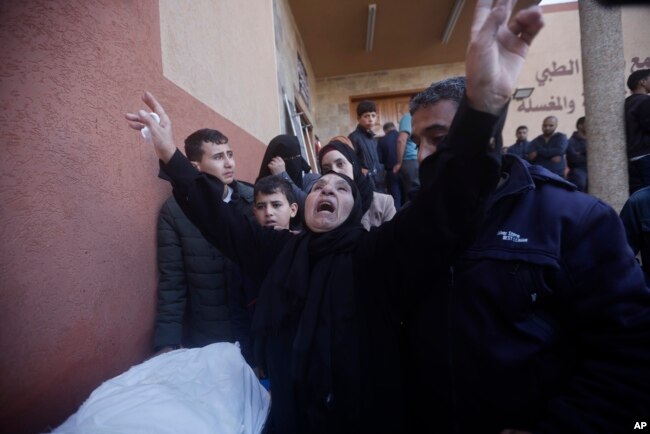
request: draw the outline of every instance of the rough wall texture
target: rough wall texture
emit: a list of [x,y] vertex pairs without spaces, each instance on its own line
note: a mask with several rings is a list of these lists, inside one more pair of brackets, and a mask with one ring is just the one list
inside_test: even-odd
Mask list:
[[[274,0],[275,32],[275,42],[277,54],[277,64],[279,85],[286,93],[290,102],[299,99],[303,110],[315,129],[318,128],[314,120],[315,100],[315,76],[312,69],[307,52],[292,14],[288,0]],[[298,69],[298,52],[306,69],[307,79],[307,87],[309,91],[309,101],[305,101],[299,92]],[[286,117],[285,104],[280,90],[279,98],[280,110]],[[283,125],[288,124],[284,121]]]
[[[594,0],[585,0],[580,3],[580,27],[585,40],[582,46],[582,54],[584,66],[586,118],[589,158],[588,162],[589,178],[589,192],[609,203],[619,212],[628,196],[627,158],[625,150],[624,103],[627,75],[624,70],[625,66],[624,52],[620,49],[623,44],[621,13],[620,8],[606,8]],[[602,67],[603,59],[607,59],[607,68]]]
[[165,77],[237,125],[246,127],[253,136],[266,143],[280,131],[278,107],[271,103],[277,100],[278,88],[273,20],[273,8],[271,0],[252,1],[176,0],[159,0],[160,12],[163,70]]
[[316,89],[317,107],[316,120],[318,127],[316,133],[324,142],[337,135],[347,135],[356,128],[356,122],[351,122],[349,100],[354,96],[388,92],[407,91],[427,88],[432,82],[452,76],[464,74],[464,63],[454,63],[438,65],[382,71],[366,74],[357,74],[353,75],[320,79],[316,81]]
[[149,354],[157,275],[155,260],[155,230],[158,208],[171,189],[156,177],[158,163],[150,147],[124,122],[123,113],[143,107],[139,95],[148,88],[164,103],[174,123],[177,142],[199,127],[210,126],[222,130],[237,146],[239,178],[251,181],[256,176],[264,145],[162,77],[158,2],[45,0],[6,0],[0,3],[0,144],[0,236],[2,240],[0,259],[0,304],[3,308],[0,333],[0,431],[15,434],[41,432],[62,422],[103,381],[142,361]]

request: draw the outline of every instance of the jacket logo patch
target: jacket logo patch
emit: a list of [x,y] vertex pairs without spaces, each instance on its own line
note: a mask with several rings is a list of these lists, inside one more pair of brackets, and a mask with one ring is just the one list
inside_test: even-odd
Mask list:
[[517,243],[526,243],[528,242],[528,238],[523,238],[518,234],[511,231],[498,231],[497,234],[498,237],[502,237],[500,238],[505,241],[509,241]]

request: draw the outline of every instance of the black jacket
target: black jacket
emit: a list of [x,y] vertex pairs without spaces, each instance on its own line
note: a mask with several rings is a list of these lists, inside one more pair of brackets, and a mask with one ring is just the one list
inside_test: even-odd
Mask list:
[[[234,340],[231,324],[231,315],[228,303],[228,290],[231,280],[232,263],[213,246],[205,240],[199,231],[186,217],[174,198],[170,197],[163,205],[158,218],[157,241],[158,266],[160,273],[158,287],[158,303],[153,344],[154,350],[170,345],[182,345],[186,347],[201,347],[211,343]],[[253,199],[253,190],[250,185],[242,182],[236,182],[231,203],[246,215],[250,215]]]

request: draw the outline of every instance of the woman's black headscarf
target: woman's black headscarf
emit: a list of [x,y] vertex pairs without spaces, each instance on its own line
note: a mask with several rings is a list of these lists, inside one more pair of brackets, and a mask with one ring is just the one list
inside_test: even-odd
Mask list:
[[369,208],[373,199],[373,189],[367,177],[362,172],[360,163],[353,148],[346,144],[338,140],[334,140],[329,142],[326,146],[322,148],[318,155],[318,163],[322,173],[322,160],[325,154],[333,150],[339,151],[351,164],[353,168],[353,173],[354,181],[358,188],[361,195],[362,207],[363,215]]
[[[305,230],[287,243],[262,284],[253,322],[253,330],[259,335],[287,332],[292,336],[292,348],[287,350],[291,378],[308,389],[320,393],[332,393],[333,365],[340,369],[340,365],[355,372],[358,368],[353,361],[349,366],[340,360],[348,360],[344,348],[354,347],[358,332],[349,329],[351,321],[345,320],[356,316],[357,304],[354,282],[352,253],[361,235],[365,232],[360,222],[362,215],[360,194],[354,182],[345,175],[331,172],[322,176],[333,175],[343,178],[351,187],[354,199],[354,205],[349,216],[339,227],[323,233],[312,232],[305,224]],[[338,400],[346,400],[341,395]]]
[[276,156],[282,157],[285,163],[286,172],[295,184],[302,189],[303,185],[302,177],[304,172],[310,172],[311,168],[301,155],[300,146],[297,136],[283,134],[277,136],[271,140],[266,150],[262,161],[257,179],[271,175],[271,171],[268,167],[269,162]]

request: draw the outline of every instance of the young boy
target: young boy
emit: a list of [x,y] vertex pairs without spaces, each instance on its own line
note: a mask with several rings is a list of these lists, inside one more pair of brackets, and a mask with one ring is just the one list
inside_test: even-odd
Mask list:
[[[251,333],[251,324],[259,288],[240,273],[238,268],[234,266],[233,273],[234,279],[238,284],[232,286],[240,288],[232,292],[230,298],[233,328],[237,340],[240,344],[241,351],[244,356],[264,385],[269,388],[264,368],[262,343],[255,340]],[[254,197],[253,214],[256,220],[260,225],[278,230],[298,229],[298,225],[292,225],[292,219],[297,215],[298,205],[290,183],[279,175],[271,175],[259,179],[254,186]]]
[[[157,310],[154,325],[153,348],[156,355],[182,347],[201,347],[216,342],[225,342],[233,340],[227,294],[232,290],[229,278],[231,263],[225,256],[205,239],[200,232],[188,219],[172,195],[162,206],[158,216],[157,239],[157,257],[159,273]],[[232,149],[227,137],[218,130],[200,128],[185,139],[185,153],[193,165],[200,171],[211,175],[222,181],[225,186],[223,200],[250,216],[254,198],[252,185],[235,180],[236,165]]]
[[380,163],[377,149],[377,145],[372,128],[377,121],[377,111],[375,103],[368,100],[363,100],[357,106],[357,114],[358,124],[355,130],[348,136],[353,144],[356,153],[362,167],[362,174],[367,174],[371,182],[374,191],[385,193],[385,181],[384,166]]
[[298,204],[290,184],[287,180],[278,175],[271,175],[259,179],[254,186],[254,199],[253,214],[260,225],[277,229],[294,229],[295,227],[291,223],[296,216],[298,211]]

